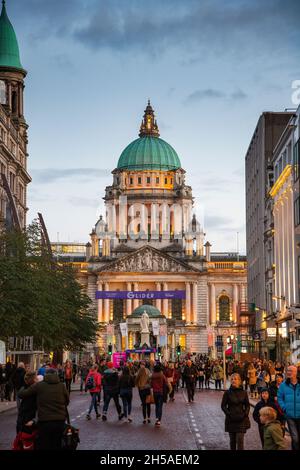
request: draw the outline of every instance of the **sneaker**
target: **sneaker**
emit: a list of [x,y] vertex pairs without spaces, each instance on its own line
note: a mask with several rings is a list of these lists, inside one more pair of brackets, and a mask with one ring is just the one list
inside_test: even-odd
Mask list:
[[96,414],[96,419],[100,418],[102,416],[100,414]]
[[161,424],[159,420],[156,420],[155,425],[156,426],[160,426],[160,424]]
[[127,420],[130,424],[132,422],[132,418],[130,417],[129,416]]
[[149,417],[147,420],[148,425],[149,424],[151,423],[151,419]]
[[119,420],[122,420],[124,417],[124,413],[121,413],[119,416]]
[[143,421],[143,424],[146,424],[147,422],[145,418]]
[[102,416],[102,421],[107,421],[107,417],[104,413]]
[[88,414],[87,413],[86,418],[87,420],[91,420],[91,416]]

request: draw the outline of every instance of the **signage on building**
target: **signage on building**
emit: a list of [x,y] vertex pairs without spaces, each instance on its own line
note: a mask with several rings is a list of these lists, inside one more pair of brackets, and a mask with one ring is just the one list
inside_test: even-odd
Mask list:
[[120,363],[122,360],[125,365],[127,359],[127,355],[126,352],[119,352],[117,353],[113,353],[112,355],[113,367],[118,368],[120,367]]
[[276,337],[276,328],[267,328],[267,336],[270,337]]
[[185,290],[175,290],[169,291],[164,291],[96,291],[95,297],[97,300],[102,299],[111,299],[109,300],[118,299],[137,299],[141,300],[146,299],[185,299],[186,295]]
[[159,321],[157,320],[153,320],[152,323],[153,334],[154,336],[158,336],[159,334]]
[[127,324],[125,321],[124,323],[120,323],[120,328],[122,337],[126,337],[128,334],[128,329]]

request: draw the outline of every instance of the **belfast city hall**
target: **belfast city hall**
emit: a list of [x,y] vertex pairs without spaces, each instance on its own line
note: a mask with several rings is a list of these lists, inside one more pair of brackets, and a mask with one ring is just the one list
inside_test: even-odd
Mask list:
[[[90,345],[89,354],[102,354],[110,348],[114,352],[126,351],[134,357],[147,347],[149,353],[160,351],[164,359],[174,358],[179,344],[181,352],[204,353],[217,357],[216,341],[223,337],[235,338],[237,334],[247,332],[247,317],[241,316],[242,306],[247,304],[246,273],[246,258],[235,253],[212,253],[210,242],[205,240],[206,235],[193,213],[192,187],[187,185],[187,176],[180,159],[173,147],[161,138],[152,106],[148,100],[138,137],[125,148],[112,172],[112,184],[105,189],[105,215],[101,216],[90,233],[90,242],[84,245],[84,258],[79,258],[73,263],[77,270],[77,278],[93,301],[100,328],[97,345]],[[146,312],[149,318],[149,344],[141,344],[140,326],[141,316]],[[54,251],[71,253],[75,247],[53,244]]]

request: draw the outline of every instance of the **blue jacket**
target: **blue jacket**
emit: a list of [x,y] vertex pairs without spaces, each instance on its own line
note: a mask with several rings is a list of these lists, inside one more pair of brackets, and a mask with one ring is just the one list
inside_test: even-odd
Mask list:
[[287,378],[279,387],[277,396],[278,402],[286,417],[289,418],[300,419],[300,383],[299,378],[297,383],[294,387]]

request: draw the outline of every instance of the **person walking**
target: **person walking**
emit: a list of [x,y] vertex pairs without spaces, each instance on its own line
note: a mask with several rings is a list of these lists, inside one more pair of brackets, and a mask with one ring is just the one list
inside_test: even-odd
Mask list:
[[217,391],[218,387],[220,391],[221,389],[221,384],[223,377],[223,369],[219,363],[217,362],[216,361],[212,371],[212,376],[215,381],[215,388]]
[[122,400],[123,406],[123,411],[125,419],[130,423],[132,422],[131,414],[132,406],[132,396],[133,398],[132,390],[135,385],[134,378],[130,373],[130,370],[128,366],[123,366],[123,368],[119,380],[120,396]]
[[196,383],[197,375],[197,371],[195,366],[190,359],[186,361],[186,365],[184,369],[183,374],[185,380],[188,396],[188,402],[190,403],[194,401],[195,383]]
[[270,397],[270,394],[268,388],[263,388],[261,391],[261,398],[259,402],[255,405],[253,412],[253,417],[254,421],[258,424],[258,427],[262,448],[264,447],[264,424],[261,422],[260,417],[260,410],[265,407],[271,407],[275,409],[276,413],[278,413],[277,412],[274,400]]
[[12,381],[14,389],[14,394],[16,397],[16,401],[17,407],[19,410],[20,404],[20,400],[18,396],[18,393],[21,388],[25,386],[24,378],[26,373],[25,366],[24,362],[19,362],[18,366],[13,375],[12,376]]
[[144,363],[141,363],[135,379],[135,384],[138,388],[139,394],[141,400],[143,417],[143,424],[150,423],[151,421],[150,416],[151,418],[151,404],[147,402],[147,396],[149,396],[151,392],[151,385],[150,381],[151,375],[150,370],[146,368]]
[[[31,396],[20,399],[20,406],[18,412],[16,429],[18,434],[20,432],[24,432],[28,434],[33,434],[36,428],[36,424],[37,420],[36,418],[37,406],[37,399],[36,395],[31,395]],[[19,390],[26,390],[33,384],[38,382],[37,376],[36,372],[32,371],[33,372],[27,372],[24,377],[24,386]]]
[[107,413],[111,399],[113,399],[118,414],[119,420],[123,419],[124,415],[122,412],[121,406],[119,402],[119,378],[118,371],[112,367],[114,363],[110,362],[106,364],[108,368],[104,371],[103,378],[104,400],[102,419],[103,421],[107,421]]
[[90,392],[91,400],[90,406],[87,414],[85,419],[90,420],[91,418],[91,412],[94,407],[96,418],[97,419],[101,416],[98,412],[97,403],[97,397],[98,395],[101,391],[101,375],[98,371],[98,366],[96,363],[91,369],[87,375],[85,384],[86,390]]
[[70,395],[71,392],[71,387],[73,372],[72,364],[70,360],[67,360],[65,364],[64,371],[65,382],[67,390]]
[[276,418],[276,411],[271,407],[262,407],[259,412],[261,425],[263,426],[264,437],[263,438],[263,450],[286,450],[286,447],[280,423]]
[[160,364],[156,364],[154,367],[153,373],[151,377],[151,388],[153,389],[153,393],[155,405],[155,411],[156,419],[155,426],[160,426],[161,422],[163,406],[163,401],[164,387],[167,387],[171,392],[171,386],[167,379],[163,373],[162,369]]
[[199,384],[199,390],[203,390],[204,388],[204,375],[205,373],[204,366],[201,362],[197,368],[197,373]]
[[209,362],[206,362],[204,369],[205,379],[205,387],[206,389],[210,389],[210,385],[211,371],[211,366]]
[[249,386],[250,386],[250,397],[252,398],[256,398],[257,396],[256,385],[257,379],[256,370],[252,362],[251,364],[250,362],[247,373]]
[[174,364],[172,363],[167,363],[164,373],[170,386],[171,391],[169,394],[169,401],[171,402],[175,401],[174,395],[175,391],[175,373]]
[[6,380],[5,367],[0,364],[0,396],[1,402],[3,402],[5,398],[5,392]]
[[287,367],[286,379],[279,387],[277,395],[278,404],[283,412],[287,421],[289,431],[291,436],[292,444],[292,450],[300,450],[300,378],[297,377],[297,366],[291,365]]
[[222,410],[225,415],[225,432],[229,432],[230,442],[230,450],[244,450],[244,437],[246,432],[250,427],[249,413],[250,409],[250,405],[247,392],[243,390],[241,377],[237,372],[231,375],[231,385],[229,389],[224,392],[221,405]]
[[[87,377],[89,373],[89,369],[86,362],[85,362],[79,367],[80,385],[80,391],[81,395],[83,393],[83,389],[85,389],[85,393],[87,391],[85,387]],[[99,370],[99,366],[98,369],[98,371],[100,374]]]
[[43,381],[35,383],[28,388],[19,391],[19,397],[22,399],[36,395],[37,403],[38,425],[38,450],[60,450],[62,446],[62,441],[65,422],[67,415],[67,407],[69,403],[69,396],[65,384],[60,382],[56,369],[49,368],[46,372]]

